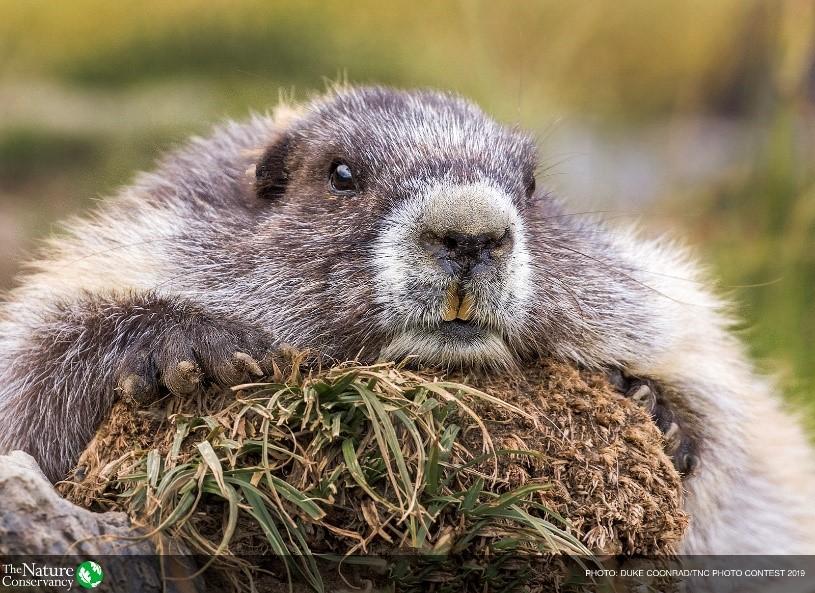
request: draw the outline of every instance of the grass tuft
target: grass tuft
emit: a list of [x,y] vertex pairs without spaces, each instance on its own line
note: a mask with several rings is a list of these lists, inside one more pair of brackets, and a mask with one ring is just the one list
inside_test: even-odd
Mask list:
[[[303,375],[277,373],[271,381],[158,401],[142,410],[120,401],[83,455],[73,480],[59,486],[69,499],[88,508],[124,510],[156,539],[204,556],[224,589],[277,590],[287,581],[299,591],[335,590],[350,566],[364,581],[376,573],[387,582],[400,581],[400,590],[421,591],[431,582],[437,591],[462,591],[489,581],[497,591],[524,577],[547,585],[579,569],[580,563],[562,559],[612,553],[641,554],[672,552],[688,523],[681,507],[681,481],[663,451],[660,433],[641,409],[617,395],[602,376],[544,361],[524,369],[525,379],[471,377],[454,380],[413,372],[390,363],[365,366],[351,363]],[[273,585],[257,588],[252,580],[272,578]]]
[[[167,446],[138,451],[119,460],[121,467],[107,467],[108,475],[119,474],[108,486],[128,512],[161,533],[184,542],[191,551],[220,557],[214,561],[229,564],[242,549],[235,532],[240,522],[243,542],[248,529],[261,534],[269,551],[283,558],[289,575],[297,575],[317,591],[323,591],[323,581],[313,559],[316,554],[374,554],[386,549],[422,554],[493,553],[510,549],[539,553],[591,554],[570,531],[567,521],[540,502],[539,493],[550,488],[546,483],[532,483],[508,489],[496,488],[498,456],[536,455],[527,451],[496,449],[484,424],[471,405],[479,400],[519,416],[529,416],[523,410],[478,390],[452,382],[432,382],[391,364],[345,366],[294,381],[243,385],[217,396],[210,413],[172,413]],[[477,430],[483,450],[474,454],[470,445],[462,445],[462,434]],[[222,513],[217,525],[209,525],[199,519],[220,507]]]

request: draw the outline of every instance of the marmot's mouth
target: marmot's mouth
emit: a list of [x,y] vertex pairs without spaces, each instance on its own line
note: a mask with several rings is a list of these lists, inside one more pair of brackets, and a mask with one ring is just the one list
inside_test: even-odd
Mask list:
[[471,321],[459,319],[454,319],[449,321],[445,321],[440,324],[440,332],[447,336],[458,338],[468,338],[483,333],[483,328],[477,324]]

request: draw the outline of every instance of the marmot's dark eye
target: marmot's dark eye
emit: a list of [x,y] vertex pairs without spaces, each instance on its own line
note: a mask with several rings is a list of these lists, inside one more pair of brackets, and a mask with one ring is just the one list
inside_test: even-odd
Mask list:
[[356,193],[357,189],[353,174],[349,166],[343,162],[338,162],[332,165],[329,181],[333,192],[345,195],[350,195]]
[[527,196],[531,197],[534,193],[536,188],[536,181],[534,176],[530,176],[532,177],[527,180],[526,187]]

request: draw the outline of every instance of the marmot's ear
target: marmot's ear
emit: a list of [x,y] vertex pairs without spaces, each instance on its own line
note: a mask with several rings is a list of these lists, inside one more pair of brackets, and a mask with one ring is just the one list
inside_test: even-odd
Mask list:
[[285,193],[288,181],[287,158],[291,143],[290,135],[284,131],[263,153],[255,168],[256,184],[256,195],[263,199],[272,199],[279,198]]

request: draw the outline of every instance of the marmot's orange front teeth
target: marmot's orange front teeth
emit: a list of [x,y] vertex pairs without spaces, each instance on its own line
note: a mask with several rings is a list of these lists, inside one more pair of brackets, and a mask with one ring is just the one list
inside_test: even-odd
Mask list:
[[448,288],[446,292],[446,298],[442,313],[442,319],[445,321],[451,321],[457,318],[460,302],[458,295],[458,285],[454,281]]
[[471,293],[467,292],[462,300],[456,316],[459,319],[463,321],[468,321],[471,319],[474,305],[474,299]]
[[459,298],[458,283],[452,283],[446,292],[446,297],[442,312],[442,320],[448,322],[457,319],[464,321],[468,321],[471,319],[474,305],[474,299],[471,293],[466,293],[462,299]]

